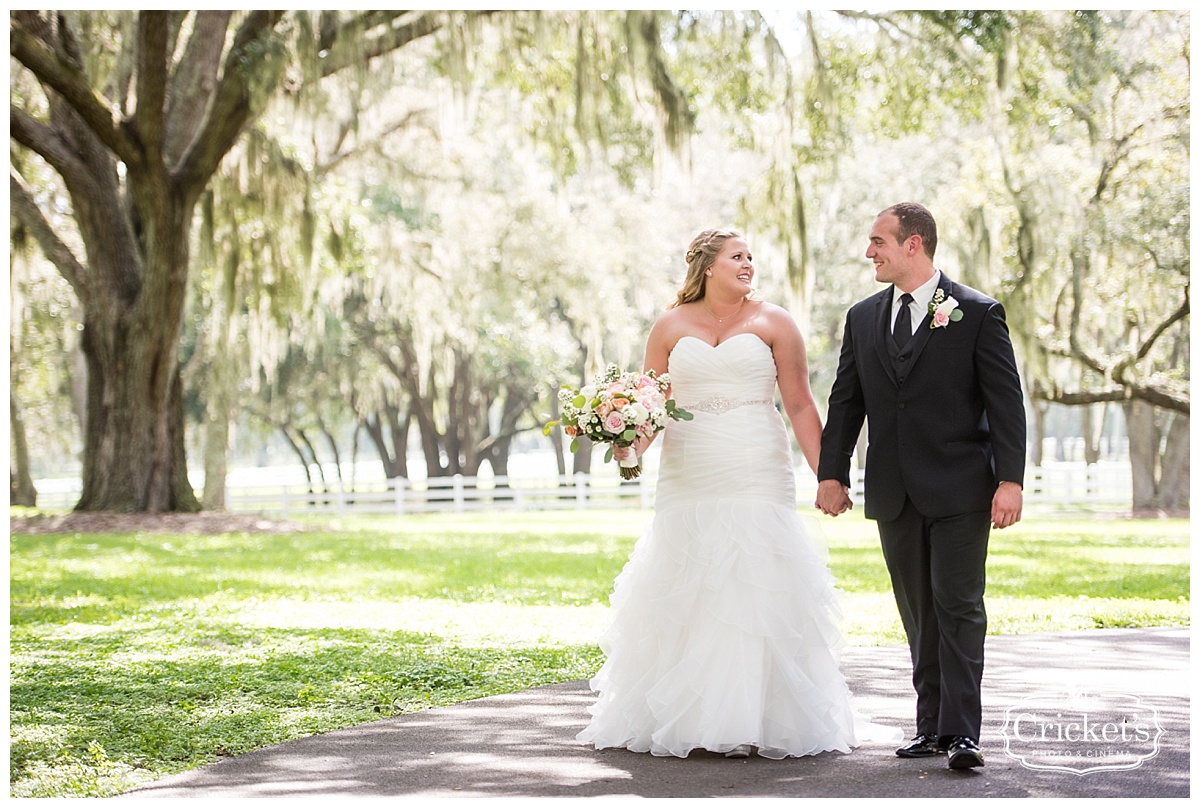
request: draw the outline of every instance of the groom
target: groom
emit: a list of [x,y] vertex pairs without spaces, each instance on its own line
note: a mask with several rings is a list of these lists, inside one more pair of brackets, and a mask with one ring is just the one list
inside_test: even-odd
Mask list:
[[865,417],[869,421],[865,487],[866,517],[877,521],[883,552],[910,647],[917,700],[917,736],[895,753],[902,757],[928,757],[947,752],[949,768],[966,769],[985,765],[979,746],[986,618],[983,601],[989,528],[1005,528],[1021,519],[1026,434],[1023,395],[1001,304],[946,277],[932,264],[937,241],[936,224],[930,212],[916,203],[900,203],[879,214],[870,233],[866,256],[875,263],[876,279],[890,286],[849,309],[820,452],[817,508],[834,517],[850,508],[849,464]]

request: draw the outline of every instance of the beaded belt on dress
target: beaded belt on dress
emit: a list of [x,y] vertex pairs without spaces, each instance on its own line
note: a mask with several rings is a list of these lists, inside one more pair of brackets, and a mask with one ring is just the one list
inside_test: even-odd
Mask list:
[[687,405],[680,405],[681,408],[690,412],[694,411],[719,414],[741,407],[751,405],[774,405],[774,399],[737,400],[724,396],[713,396],[696,403]]

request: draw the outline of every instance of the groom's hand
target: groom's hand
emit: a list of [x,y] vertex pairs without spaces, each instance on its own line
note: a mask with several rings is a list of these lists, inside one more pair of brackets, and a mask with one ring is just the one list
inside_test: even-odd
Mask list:
[[849,489],[839,481],[834,479],[828,479],[819,482],[815,506],[827,515],[836,516],[852,508],[852,503],[849,493]]
[[993,498],[991,517],[993,526],[998,529],[1003,529],[1020,521],[1022,515],[1023,495],[1021,486],[1014,482],[1001,482],[996,491]]

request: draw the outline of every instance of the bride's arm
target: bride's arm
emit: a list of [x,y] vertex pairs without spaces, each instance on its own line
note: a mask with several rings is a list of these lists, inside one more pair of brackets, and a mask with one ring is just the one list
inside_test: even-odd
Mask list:
[[[669,324],[672,319],[669,312],[657,318],[648,335],[643,367],[643,373],[652,370],[659,376],[667,373],[669,355],[673,344],[671,333],[672,329]],[[657,433],[649,438],[636,438],[633,447],[639,457],[647,450],[657,437]],[[669,399],[672,395],[669,386],[665,392],[665,396]]]
[[777,380],[783,403],[797,441],[810,467],[816,475],[820,451],[822,426],[818,409],[809,384],[808,369],[805,345],[799,329],[791,315],[776,306],[772,314],[772,350],[777,370]]

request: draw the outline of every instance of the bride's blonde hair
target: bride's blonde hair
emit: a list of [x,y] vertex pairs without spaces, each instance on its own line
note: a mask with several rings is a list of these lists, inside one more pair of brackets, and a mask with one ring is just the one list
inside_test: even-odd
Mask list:
[[685,255],[688,268],[683,285],[678,291],[676,301],[668,308],[673,308],[683,304],[701,300],[705,297],[707,272],[721,251],[726,240],[730,238],[743,238],[740,233],[727,229],[709,229],[701,232],[692,241]]

